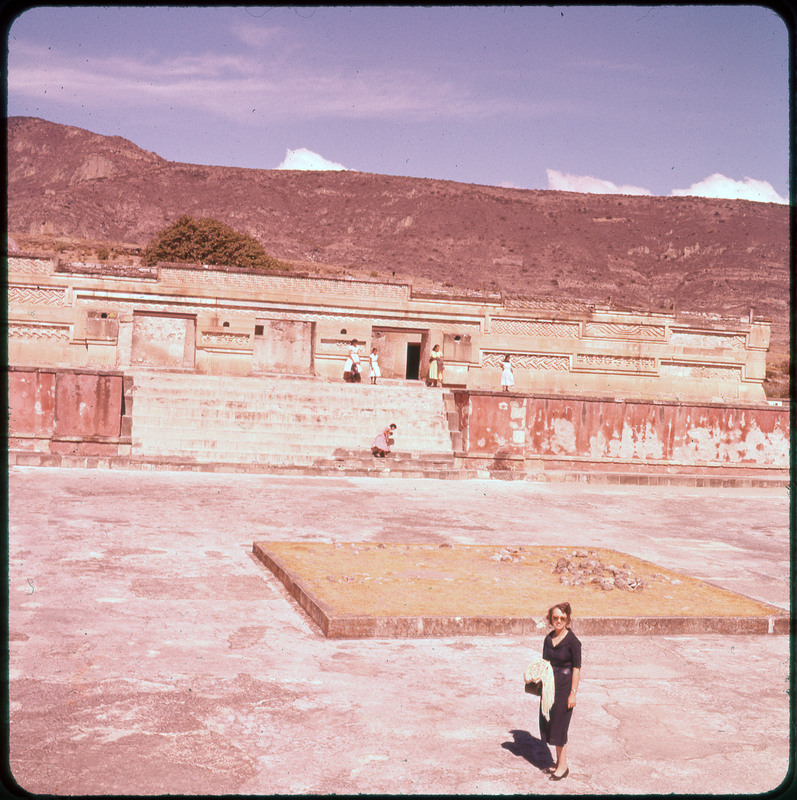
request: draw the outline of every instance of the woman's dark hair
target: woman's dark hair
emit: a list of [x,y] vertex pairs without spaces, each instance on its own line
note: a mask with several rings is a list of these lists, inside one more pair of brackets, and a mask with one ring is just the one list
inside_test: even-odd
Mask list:
[[562,603],[558,603],[550,608],[547,613],[547,621],[552,625],[553,623],[552,616],[554,609],[558,608],[566,615],[567,619],[567,624],[569,625],[571,621],[571,617],[572,613],[571,608],[569,602],[564,602]]

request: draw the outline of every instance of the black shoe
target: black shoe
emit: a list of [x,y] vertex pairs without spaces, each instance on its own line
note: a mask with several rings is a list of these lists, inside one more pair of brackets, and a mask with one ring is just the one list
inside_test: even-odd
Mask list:
[[567,768],[563,774],[559,776],[555,774],[551,774],[549,780],[556,781],[561,780],[565,778],[569,775],[569,768]]

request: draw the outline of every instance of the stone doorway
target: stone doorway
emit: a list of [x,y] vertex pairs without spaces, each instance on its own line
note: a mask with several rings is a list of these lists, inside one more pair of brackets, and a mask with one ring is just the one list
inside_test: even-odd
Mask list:
[[429,330],[417,330],[382,328],[373,328],[371,338],[371,347],[376,347],[379,357],[380,370],[383,377],[410,380],[419,380],[425,378],[426,374],[423,368],[423,353],[428,350]]
[[421,347],[421,343],[407,343],[406,369],[406,373],[405,377],[410,380],[418,380],[419,378]]

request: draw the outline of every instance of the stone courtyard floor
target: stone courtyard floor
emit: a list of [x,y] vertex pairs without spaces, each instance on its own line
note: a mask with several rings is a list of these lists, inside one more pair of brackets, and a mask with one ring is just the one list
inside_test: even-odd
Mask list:
[[[353,479],[13,467],[9,472],[10,771],[28,792],[60,794],[708,794],[759,793],[779,788],[789,772],[790,638],[784,635],[584,635],[584,662],[578,703],[570,730],[570,778],[554,784],[539,770],[550,763],[538,732],[536,701],[523,693],[522,669],[541,649],[542,637],[492,635],[402,639],[327,639],[252,552],[254,541],[573,547],[615,550],[788,611],[790,595],[789,503],[787,490],[625,487],[517,482]],[[570,598],[565,586],[546,605]]]

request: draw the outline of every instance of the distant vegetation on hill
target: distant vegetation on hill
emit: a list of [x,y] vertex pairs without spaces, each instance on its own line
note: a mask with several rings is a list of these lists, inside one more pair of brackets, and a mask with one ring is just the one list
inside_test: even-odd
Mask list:
[[243,234],[216,220],[207,218],[197,220],[182,214],[173,224],[158,232],[142,252],[141,263],[153,266],[162,261],[222,265],[244,268],[273,269],[290,269],[288,265],[270,257],[260,243],[247,234]]

